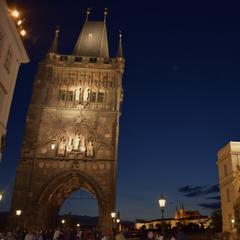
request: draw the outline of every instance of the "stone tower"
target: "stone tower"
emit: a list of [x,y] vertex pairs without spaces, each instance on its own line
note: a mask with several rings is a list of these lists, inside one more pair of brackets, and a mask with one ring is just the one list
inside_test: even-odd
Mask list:
[[73,191],[83,189],[94,195],[98,201],[99,215],[99,227],[106,233],[111,232],[111,212],[115,210],[117,155],[120,111],[123,94],[122,85],[122,79],[124,68],[124,61],[121,40],[121,34],[119,34],[119,44],[116,58],[110,58],[109,54],[106,23],[107,12],[104,13],[104,21],[88,21],[89,10],[87,12],[87,17],[72,54],[66,55],[59,54],[57,48],[59,30],[56,30],[55,37],[46,58],[39,63],[38,72],[36,76],[32,97],[27,116],[25,134],[21,154],[21,159],[17,171],[15,186],[12,203],[12,217],[17,209],[22,209],[22,223],[27,227],[51,227],[57,224],[56,217],[63,202]]
[[223,232],[228,232],[233,233],[240,229],[240,187],[240,142],[230,142],[225,146],[219,150],[218,155],[218,163],[217,161],[219,176],[219,183],[221,200],[221,204],[223,227]]

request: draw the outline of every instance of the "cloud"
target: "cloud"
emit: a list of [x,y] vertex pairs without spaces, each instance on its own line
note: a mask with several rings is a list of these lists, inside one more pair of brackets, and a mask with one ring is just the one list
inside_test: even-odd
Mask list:
[[207,197],[204,199],[209,200],[220,200],[220,196],[214,196],[210,197]]
[[220,202],[215,202],[211,203],[203,203],[197,204],[200,206],[204,208],[214,210],[215,209],[219,209],[221,205]]
[[184,194],[185,197],[192,197],[205,196],[210,194],[217,193],[219,192],[219,188],[218,185],[211,185],[195,186],[187,185],[178,189],[179,192]]

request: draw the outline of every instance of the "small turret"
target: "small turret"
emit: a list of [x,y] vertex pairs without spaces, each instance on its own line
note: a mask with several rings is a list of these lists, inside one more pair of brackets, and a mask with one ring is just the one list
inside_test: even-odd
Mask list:
[[55,34],[54,39],[48,52],[48,54],[53,54],[51,53],[57,54],[58,52],[58,42],[59,34],[60,30],[58,26],[55,31]]
[[122,33],[119,29],[119,43],[117,53],[117,58],[123,58],[123,54],[122,41]]

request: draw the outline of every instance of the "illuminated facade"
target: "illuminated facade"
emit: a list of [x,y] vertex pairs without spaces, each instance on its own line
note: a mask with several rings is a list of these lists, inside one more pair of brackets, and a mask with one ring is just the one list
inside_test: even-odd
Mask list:
[[219,150],[218,155],[218,161],[217,161],[219,177],[219,183],[221,200],[221,204],[223,227],[223,232],[236,232],[236,228],[239,228],[240,221],[239,220],[239,215],[238,211],[239,207],[238,208],[240,197],[240,174],[239,176],[240,170],[240,142],[230,142],[225,146]]
[[[177,210],[175,214],[175,218],[166,218],[163,220],[165,224],[169,225],[172,229],[173,228],[178,226],[178,224],[185,225],[192,224],[196,224],[205,228],[206,228],[209,226],[210,222],[210,220],[208,216],[203,216],[198,212],[200,211],[185,211],[184,208],[180,208],[182,209]],[[156,228],[157,229],[161,225],[162,219],[155,219],[157,220],[144,221],[140,221],[136,223],[135,224],[135,228],[138,229],[142,228],[144,226],[148,229]]]
[[59,210],[67,197],[76,190],[83,189],[91,193],[98,200],[99,220],[99,226],[104,233],[110,234],[112,222],[110,213],[115,211],[117,156],[120,110],[123,96],[122,79],[125,61],[122,54],[121,35],[119,35],[119,46],[117,55],[113,58],[109,57],[106,21],[106,11],[104,21],[89,21],[87,11],[87,17],[72,54],[66,55],[59,54],[57,48],[59,30],[56,31],[54,40],[46,57],[39,65],[38,71],[35,81],[31,102],[27,116],[26,127],[20,162],[17,172],[12,204],[12,217],[15,209],[23,209],[24,225],[31,228],[40,227],[53,227],[60,223],[56,222]]
[[7,130],[7,126],[8,118],[12,100],[17,76],[19,68],[21,63],[27,63],[29,60],[18,31],[14,22],[9,14],[8,8],[6,3],[4,0],[0,0],[0,14],[1,18],[0,25],[0,162],[1,160],[5,142],[5,137]]

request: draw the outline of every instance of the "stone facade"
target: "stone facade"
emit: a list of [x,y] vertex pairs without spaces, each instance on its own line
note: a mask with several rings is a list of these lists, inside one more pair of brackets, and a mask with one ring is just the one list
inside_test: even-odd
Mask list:
[[[99,209],[99,227],[106,233],[111,233],[111,218],[110,213],[115,210],[117,156],[120,109],[123,95],[122,84],[122,77],[124,69],[124,59],[120,57],[113,58],[97,56],[61,55],[56,52],[56,46],[53,46],[45,59],[39,65],[31,101],[29,108],[25,133],[20,162],[17,173],[12,204],[12,215],[16,209],[22,209],[23,222],[26,227],[52,227],[57,225],[56,218],[63,202],[74,190],[83,189],[93,194],[97,198]],[[55,43],[57,38],[58,32],[56,32]]]
[[230,142],[225,146],[219,150],[218,155],[218,163],[217,161],[219,176],[219,182],[221,201],[222,218],[223,224],[223,232],[227,232],[234,233],[236,232],[236,228],[239,224],[239,220],[238,214],[236,214],[234,209],[239,209],[235,206],[239,203],[240,195],[240,142]]
[[7,132],[7,123],[14,91],[16,81],[19,68],[21,63],[25,63],[29,62],[29,59],[15,24],[9,13],[7,4],[6,4],[5,0],[0,0],[0,14],[1,18],[0,25],[0,162],[4,148],[5,142],[5,136]]

